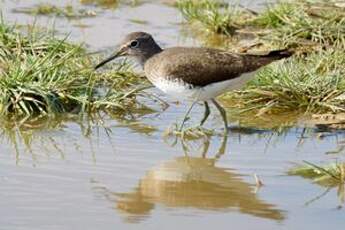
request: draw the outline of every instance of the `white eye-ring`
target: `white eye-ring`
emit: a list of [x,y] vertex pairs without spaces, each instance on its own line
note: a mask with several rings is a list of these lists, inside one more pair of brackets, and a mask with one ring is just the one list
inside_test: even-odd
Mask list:
[[135,48],[138,47],[139,43],[137,40],[134,40],[130,42],[130,46],[131,48]]

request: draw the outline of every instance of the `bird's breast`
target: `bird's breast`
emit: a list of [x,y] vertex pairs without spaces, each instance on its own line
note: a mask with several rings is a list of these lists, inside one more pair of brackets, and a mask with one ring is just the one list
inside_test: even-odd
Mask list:
[[197,97],[197,95],[199,88],[187,83],[180,79],[177,79],[171,76],[162,75],[158,75],[151,71],[150,73],[146,73],[146,75],[148,79],[152,84],[163,92],[175,98],[176,99],[193,99]]

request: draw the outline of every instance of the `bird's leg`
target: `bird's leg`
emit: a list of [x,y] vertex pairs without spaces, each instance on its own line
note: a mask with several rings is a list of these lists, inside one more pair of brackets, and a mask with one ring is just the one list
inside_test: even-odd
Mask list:
[[203,125],[206,121],[208,117],[210,114],[210,109],[208,103],[209,102],[204,101],[205,110],[203,119],[201,121],[200,126],[204,126]]
[[226,150],[227,141],[228,135],[224,135],[220,148],[219,148],[217,153],[215,157],[217,159],[219,159],[223,154],[224,156],[224,154]]
[[191,105],[184,117],[184,118],[179,129],[180,133],[182,130],[184,125],[188,118],[188,116],[190,113],[192,109],[196,103],[196,101],[194,101]]
[[223,119],[225,130],[225,134],[229,133],[228,132],[228,126],[226,112],[224,108],[214,99],[212,99],[213,104],[214,104],[219,111]]

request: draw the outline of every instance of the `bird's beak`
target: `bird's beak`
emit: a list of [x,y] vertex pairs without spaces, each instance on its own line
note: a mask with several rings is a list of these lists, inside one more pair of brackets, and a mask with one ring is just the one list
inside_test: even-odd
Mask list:
[[109,62],[119,57],[126,55],[126,53],[127,47],[123,46],[120,48],[119,48],[117,52],[116,52],[112,55],[106,59],[102,61],[97,65],[93,68],[96,70],[104,65]]

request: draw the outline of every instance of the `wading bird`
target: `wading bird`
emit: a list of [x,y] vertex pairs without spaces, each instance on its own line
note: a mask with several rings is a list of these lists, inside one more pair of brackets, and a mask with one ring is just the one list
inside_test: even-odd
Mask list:
[[223,119],[226,133],[228,128],[226,112],[222,106],[217,102],[215,98],[226,91],[238,89],[254,76],[253,72],[266,65],[274,61],[292,56],[292,52],[285,50],[280,50],[272,51],[265,55],[241,54],[234,53],[217,49],[201,47],[175,47],[163,49],[157,44],[151,35],[145,32],[134,32],[129,34],[125,37],[116,53],[100,63],[94,68],[97,69],[112,60],[118,57],[125,56],[134,57],[142,66],[149,81],[159,89],[166,93],[182,99],[189,99],[193,102],[186,115],[182,123],[181,130],[187,117],[195,103],[199,101],[203,101],[205,108],[204,118],[201,120],[200,127],[204,124],[210,113],[208,101],[211,101],[219,111]]

